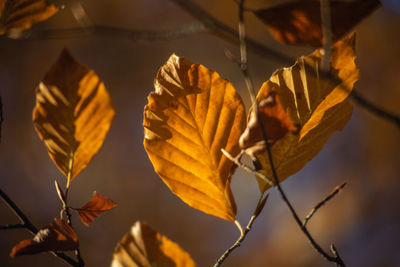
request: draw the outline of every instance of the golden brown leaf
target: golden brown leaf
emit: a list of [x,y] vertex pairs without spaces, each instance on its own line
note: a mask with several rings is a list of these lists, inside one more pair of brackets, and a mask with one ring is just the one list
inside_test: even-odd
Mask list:
[[14,246],[10,255],[12,257],[23,255],[31,254],[35,254],[43,252],[54,251],[63,251],[76,250],[78,247],[78,239],[76,234],[72,227],[68,225],[66,221],[56,218],[51,224],[39,230],[37,234],[31,239],[24,240],[15,246]]
[[233,163],[222,155],[221,148],[234,155],[239,152],[238,140],[245,127],[245,109],[242,101],[230,82],[222,78],[215,72],[199,64],[192,63],[183,58],[172,55],[165,65],[161,67],[155,80],[155,91],[148,96],[148,103],[145,107],[143,125],[145,129],[144,146],[156,171],[171,190],[190,206],[212,215],[231,221],[235,221],[236,207],[231,191],[230,185]]
[[154,266],[161,267],[194,267],[196,266],[190,255],[186,252],[177,244],[154,230],[147,224],[138,221],[134,224],[129,232],[125,234],[115,249],[112,262],[110,267],[150,267]]
[[[296,1],[282,4],[271,8],[255,11],[256,16],[264,22],[268,27],[272,35],[281,42],[287,44],[305,44],[317,47],[322,46],[321,14],[320,13],[320,0],[309,0],[307,1]],[[334,41],[339,40],[366,17],[381,5],[380,0],[355,0],[351,1],[335,0],[330,1],[332,16],[332,37]]]
[[32,27],[32,25],[38,23],[47,19],[55,14],[59,9],[53,4],[48,4],[46,0],[0,0],[0,35],[7,33],[18,32],[26,30]]
[[[300,129],[298,133],[286,128],[285,134],[272,141],[271,148],[275,168],[280,181],[297,172],[320,151],[333,132],[342,129],[350,118],[352,111],[352,106],[347,99],[354,85],[358,78],[359,72],[354,62],[355,58],[355,35],[351,34],[343,40],[336,43],[333,47],[331,61],[331,75],[341,80],[335,83],[326,78],[320,77],[319,68],[321,58],[320,49],[308,56],[299,58],[293,67],[277,70],[268,81],[264,83],[257,97],[258,104],[269,97],[272,92],[276,92],[276,96],[279,101],[275,101],[275,105],[279,102],[279,109],[285,110],[293,125],[298,125]],[[248,127],[241,137],[240,142],[241,146],[251,156],[257,158],[262,167],[261,171],[268,177],[272,177],[271,169],[268,158],[265,152],[265,143],[260,132],[259,123],[249,123]],[[268,119],[271,115],[270,110],[262,111],[259,117]],[[270,132],[274,132],[273,125],[267,123],[265,128],[268,136]],[[260,189],[265,190],[266,183],[260,180]],[[275,127],[282,127],[278,123]],[[269,109],[275,109],[274,105]],[[285,119],[281,123],[285,125]]]
[[59,169],[71,180],[86,167],[100,148],[110,127],[115,114],[110,97],[103,83],[93,71],[75,61],[66,49],[64,50],[55,64],[46,75],[36,90],[36,106],[33,112],[33,119],[36,130],[40,137],[44,141],[50,156]]
[[102,212],[110,210],[116,207],[116,203],[111,200],[103,195],[99,194],[95,191],[91,200],[82,207],[79,209],[77,209],[78,212],[82,222],[87,226],[95,220]]

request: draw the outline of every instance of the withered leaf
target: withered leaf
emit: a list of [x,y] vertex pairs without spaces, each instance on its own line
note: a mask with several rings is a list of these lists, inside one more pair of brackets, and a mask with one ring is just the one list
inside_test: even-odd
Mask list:
[[91,200],[82,207],[79,209],[77,209],[78,212],[82,222],[87,226],[95,220],[101,213],[112,209],[116,207],[116,203],[111,200],[103,195],[99,194],[95,191]]
[[148,103],[145,107],[143,124],[145,131],[144,146],[156,171],[171,190],[190,206],[194,208],[229,221],[235,221],[236,205],[230,187],[233,163],[222,155],[221,147],[233,155],[239,152],[238,140],[246,124],[244,104],[230,82],[222,78],[215,72],[202,65],[192,63],[185,59],[172,55],[166,63],[158,72],[155,82],[155,91],[148,96]]
[[151,267],[155,266],[160,267],[194,267],[196,266],[189,254],[182,249],[179,245],[152,229],[148,224],[138,221],[132,226],[131,231],[125,234],[115,249],[112,262],[110,267]]
[[63,50],[59,58],[36,89],[36,106],[33,112],[33,119],[37,133],[44,142],[51,158],[59,169],[70,180],[74,179],[76,175],[86,167],[100,148],[110,127],[115,114],[110,97],[103,83],[93,71],[75,61],[67,50]]
[[0,35],[7,33],[18,32],[26,30],[32,27],[32,25],[45,20],[54,15],[59,9],[53,4],[48,4],[46,0],[0,0]]
[[[271,8],[255,11],[256,16],[265,23],[273,36],[279,41],[286,44],[299,44],[310,45],[316,47],[322,46],[323,39],[321,25],[320,0],[308,0],[306,1],[295,1],[275,6]],[[381,0],[354,0],[350,1],[336,0],[330,0],[331,11],[332,37],[334,41],[339,40],[366,17],[369,15],[381,5]]]
[[[277,70],[268,81],[264,83],[257,97],[258,104],[272,95],[276,95],[276,101],[264,110],[260,109],[262,121],[267,121],[265,130],[267,134],[276,132],[280,134],[273,136],[270,144],[275,168],[280,181],[297,172],[320,151],[325,143],[334,132],[342,129],[351,117],[352,107],[348,99],[354,84],[358,80],[359,72],[354,62],[355,58],[355,35],[351,34],[343,40],[338,42],[333,46],[331,60],[331,76],[338,78],[336,83],[320,75],[319,70],[321,58],[321,53],[319,49],[308,56],[299,58],[293,67]],[[252,158],[256,158],[263,168],[259,170],[268,177],[273,177],[268,157],[265,151],[265,143],[258,123],[249,123],[248,127],[241,137],[240,144]],[[263,191],[267,189],[265,182],[259,180],[260,189]],[[291,131],[294,125],[299,126],[299,131]],[[281,120],[274,125],[267,120]],[[287,115],[281,115],[284,110]]]
[[55,220],[49,225],[39,230],[37,234],[31,239],[24,240],[14,246],[10,254],[11,257],[30,254],[35,254],[43,252],[54,251],[67,251],[74,250],[78,249],[78,239],[76,234],[72,227],[70,227],[66,221],[55,218]]

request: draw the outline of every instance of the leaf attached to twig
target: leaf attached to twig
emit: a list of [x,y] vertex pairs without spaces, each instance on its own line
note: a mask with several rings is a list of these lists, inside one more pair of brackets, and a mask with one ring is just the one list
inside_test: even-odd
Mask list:
[[[267,25],[269,30],[273,36],[279,41],[286,44],[309,45],[316,47],[322,46],[323,40],[321,24],[320,0],[311,0],[305,1],[294,1],[275,6],[271,8],[255,11],[256,16]],[[332,37],[333,41],[339,40],[366,17],[369,15],[381,5],[380,0],[357,0],[351,1],[335,0],[331,0],[330,5],[331,13]]]
[[115,114],[110,97],[103,83],[93,71],[80,64],[71,56],[67,50],[63,50],[59,58],[36,89],[36,106],[33,112],[33,119],[37,133],[44,142],[51,158],[62,173],[72,180],[76,175],[86,167],[100,148],[110,127]]
[[172,55],[166,63],[158,72],[155,82],[155,91],[148,96],[148,103],[145,107],[143,125],[145,129],[144,146],[156,171],[171,190],[190,206],[194,208],[229,221],[235,221],[236,207],[230,187],[230,182],[234,164],[221,153],[222,148],[235,156],[239,151],[238,140],[246,124],[244,104],[230,82],[222,78],[215,72],[202,65],[192,63],[185,59]]
[[103,195],[99,194],[95,191],[91,200],[79,209],[77,209],[78,212],[82,222],[87,226],[95,220],[101,213],[112,209],[116,207],[116,203],[111,200]]
[[12,34],[16,32],[20,32],[28,29],[32,27],[32,25],[38,23],[47,19],[55,14],[59,9],[53,4],[48,4],[46,0],[0,0],[0,35],[7,33]]
[[[259,113],[267,134],[271,149],[274,166],[280,181],[297,172],[320,151],[325,143],[334,132],[343,128],[350,118],[352,113],[352,106],[348,100],[349,95],[353,88],[354,83],[358,80],[359,72],[354,62],[355,58],[355,35],[351,34],[343,40],[336,43],[332,49],[330,77],[338,77],[336,82],[320,73],[321,50],[317,50],[308,56],[299,58],[293,67],[277,70],[270,79],[263,84],[256,101],[260,104]],[[273,177],[272,170],[266,150],[265,142],[261,131],[260,123],[250,121],[256,119],[253,111],[248,126],[240,139],[240,145],[251,157],[256,159],[261,166],[261,172],[268,177]],[[267,188],[265,181],[259,180],[260,189],[264,192]]]
[[150,267],[154,266],[163,267],[194,267],[196,266],[190,255],[177,244],[166,237],[160,234],[151,228],[147,224],[138,221],[134,224],[129,232],[125,234],[115,249],[112,262],[110,267],[123,267],[127,266],[134,267]]
[[56,218],[51,224],[39,230],[37,234],[31,239],[24,240],[17,244],[12,250],[10,256],[12,257],[30,254],[35,254],[43,252],[54,251],[69,251],[78,249],[78,239],[76,234],[72,227],[68,225],[66,221]]

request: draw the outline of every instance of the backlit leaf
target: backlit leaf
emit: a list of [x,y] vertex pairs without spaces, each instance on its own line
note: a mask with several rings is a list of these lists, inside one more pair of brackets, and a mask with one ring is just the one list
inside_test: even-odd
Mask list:
[[[262,20],[268,27],[272,35],[281,42],[287,44],[307,44],[316,47],[322,46],[321,14],[320,13],[320,0],[303,0],[301,1],[295,1],[275,6],[271,8],[255,11],[256,16]],[[332,37],[334,41],[339,40],[361,21],[381,5],[380,0],[355,0],[351,1],[335,0],[331,0],[330,3],[332,15],[331,19],[332,29]]]
[[148,96],[148,103],[145,107],[143,124],[145,129],[144,146],[156,171],[171,190],[190,206],[212,215],[231,221],[235,221],[236,207],[230,187],[233,163],[222,155],[221,148],[234,155],[239,152],[238,140],[246,124],[244,104],[230,82],[222,78],[215,72],[199,64],[192,63],[183,58],[172,55],[165,65],[161,67],[155,80],[155,91]]
[[46,75],[36,90],[36,106],[33,112],[33,119],[37,133],[44,142],[48,150],[50,156],[61,172],[72,180],[76,175],[86,167],[100,148],[110,127],[115,114],[110,97],[103,83],[93,71],[75,61],[66,49],[64,50],[55,64]]
[[31,239],[23,240],[13,248],[10,254],[11,257],[30,254],[35,254],[43,252],[54,251],[67,251],[74,250],[78,249],[78,239],[76,234],[74,230],[70,227],[66,221],[56,218],[51,224],[39,230],[37,234]]
[[99,194],[95,191],[91,200],[82,207],[81,208],[77,210],[81,219],[82,222],[87,226],[95,220],[102,212],[110,210],[116,207],[116,203],[104,196],[100,194]]
[[112,262],[110,267],[151,267],[155,266],[160,267],[192,267],[196,266],[189,254],[182,249],[179,245],[160,234],[151,228],[147,224],[138,221],[134,224],[129,232],[125,234],[115,249]]
[[[263,122],[267,121],[265,128],[270,141],[274,165],[280,181],[297,172],[320,151],[333,132],[342,129],[351,117],[352,106],[347,99],[360,74],[354,62],[355,58],[355,35],[351,34],[343,40],[336,43],[333,47],[331,61],[331,75],[338,78],[339,82],[335,83],[326,78],[320,77],[319,68],[321,57],[320,49],[308,56],[299,58],[293,67],[277,70],[268,81],[264,83],[257,97],[258,104],[272,95],[277,99],[272,102],[270,107],[267,106],[260,110],[260,116]],[[248,127],[241,137],[240,142],[241,146],[251,156],[257,158],[262,167],[261,171],[269,177],[273,177],[260,128],[258,123],[249,123]],[[278,120],[274,109],[285,110],[286,116],[281,114],[280,123],[268,123],[268,120]],[[266,190],[266,184],[260,180],[260,190]],[[271,137],[270,134],[275,132],[281,133]]]
[[8,33],[16,32],[26,30],[32,27],[32,25],[45,20],[54,15],[59,9],[53,4],[48,4],[46,0],[0,0],[0,35]]

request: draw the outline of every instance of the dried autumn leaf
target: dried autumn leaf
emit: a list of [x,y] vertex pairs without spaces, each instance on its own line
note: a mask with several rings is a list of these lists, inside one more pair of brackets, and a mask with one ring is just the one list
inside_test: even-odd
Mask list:
[[[282,4],[266,9],[255,11],[256,16],[266,24],[274,37],[281,42],[287,44],[305,44],[317,47],[322,46],[321,14],[320,13],[320,0],[310,0],[306,1],[296,1]],[[369,15],[381,5],[380,0],[354,0],[350,1],[336,0],[331,0],[330,3],[332,15],[332,37],[334,41],[339,40],[366,17]]]
[[70,227],[66,221],[56,218],[51,224],[39,230],[37,234],[31,239],[24,240],[15,246],[14,246],[10,255],[12,257],[30,254],[35,254],[43,252],[54,251],[67,251],[74,250],[78,249],[78,239],[76,234],[72,227]]
[[156,171],[171,190],[190,206],[194,208],[229,221],[235,221],[236,205],[230,187],[233,163],[222,155],[221,148],[234,155],[239,152],[238,140],[245,127],[245,109],[242,101],[230,82],[222,78],[215,72],[199,64],[194,64],[183,58],[172,55],[165,65],[161,67],[155,80],[155,91],[148,96],[148,103],[145,107],[143,124],[145,131],[144,146]]
[[36,106],[33,112],[33,119],[37,133],[44,142],[51,158],[59,169],[70,181],[81,171],[86,167],[100,148],[110,127],[115,114],[110,97],[103,83],[93,71],[75,61],[66,49],[64,50],[55,64],[46,75],[36,90]]
[[47,19],[55,14],[59,9],[53,4],[48,4],[46,0],[0,0],[0,35],[7,33],[18,32],[26,30],[32,27],[32,25],[38,23]]
[[[260,116],[263,122],[277,118],[275,110],[285,111],[286,116],[281,114],[281,124],[265,124],[268,137],[270,132],[284,133],[271,140],[271,149],[275,168],[280,181],[297,172],[320,151],[325,143],[334,132],[342,129],[351,117],[352,106],[347,99],[353,88],[354,83],[358,80],[359,72],[354,62],[355,58],[355,35],[351,34],[343,40],[338,42],[333,46],[331,60],[331,75],[341,80],[335,83],[326,78],[320,77],[319,68],[321,57],[320,49],[308,56],[299,58],[293,67],[277,70],[268,81],[264,83],[257,97],[258,103],[271,97],[271,93],[278,98],[265,110],[260,109]],[[251,156],[257,158],[262,167],[261,172],[268,177],[272,177],[272,173],[261,132],[259,124],[249,122],[248,127],[241,137],[240,142],[242,148]],[[267,190],[265,182],[259,180],[260,190]],[[299,126],[299,132],[291,132],[291,127],[295,125]],[[272,128],[278,126],[278,130]]]
[[110,267],[150,267],[154,266],[161,267],[194,267],[196,266],[189,254],[182,249],[179,245],[160,234],[148,226],[148,224],[137,221],[132,227],[130,231],[126,234],[123,237],[115,249],[112,262]]
[[82,207],[79,209],[77,209],[78,212],[82,222],[87,226],[95,220],[101,213],[112,209],[116,207],[116,203],[111,200],[103,195],[99,194],[95,191],[91,200]]

